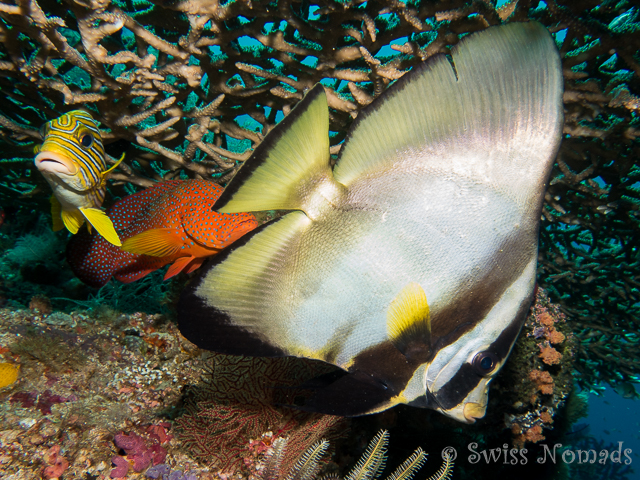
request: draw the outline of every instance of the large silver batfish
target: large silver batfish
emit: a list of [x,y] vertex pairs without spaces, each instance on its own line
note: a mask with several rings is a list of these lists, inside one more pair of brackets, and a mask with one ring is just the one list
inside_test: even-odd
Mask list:
[[209,269],[185,289],[179,305],[179,327],[186,337],[203,348],[226,353],[262,356],[296,356],[317,359],[339,366],[345,373],[327,378],[305,408],[340,415],[359,415],[383,410],[399,403],[435,409],[462,422],[471,423],[485,415],[489,384],[508,357],[530,305],[535,281],[539,223],[546,182],[562,135],[562,79],[560,59],[551,35],[539,23],[520,23],[496,27],[465,37],[452,49],[451,56],[439,55],[416,67],[359,114],[347,136],[334,169],[330,167],[327,103],[323,86],[316,86],[264,140],[215,205],[223,213],[283,209],[294,211],[249,235],[213,261]]

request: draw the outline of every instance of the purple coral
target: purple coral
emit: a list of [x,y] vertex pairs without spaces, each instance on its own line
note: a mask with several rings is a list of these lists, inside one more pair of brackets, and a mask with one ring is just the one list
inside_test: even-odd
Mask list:
[[[127,458],[120,456],[113,457],[112,461],[116,466],[109,475],[113,478],[118,478],[125,475],[130,465],[129,461],[133,463],[132,467],[135,472],[142,472],[151,465],[156,466],[163,463],[166,457],[167,453],[166,449],[159,444],[158,435],[153,435],[152,439],[148,441],[142,437],[134,433],[128,435],[122,432],[114,436],[114,442],[117,447],[125,451]],[[126,463],[127,470],[123,471]],[[169,438],[164,435],[165,440]]]
[[64,403],[78,399],[74,396],[67,398],[52,393],[51,390],[47,390],[39,395],[35,392],[17,392],[10,397],[10,403],[20,403],[23,408],[29,408],[35,406],[44,415],[51,414],[51,407],[55,404]]
[[123,457],[119,456],[114,456],[112,459],[112,463],[116,466],[110,473],[110,478],[122,478],[126,476],[130,468],[130,464]]

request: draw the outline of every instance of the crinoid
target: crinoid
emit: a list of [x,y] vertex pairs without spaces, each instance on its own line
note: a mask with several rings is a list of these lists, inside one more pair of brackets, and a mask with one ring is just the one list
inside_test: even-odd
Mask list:
[[[329,447],[329,442],[323,439],[315,443],[303,453],[289,471],[282,471],[281,465],[288,455],[286,439],[281,438],[274,443],[272,451],[265,457],[264,466],[260,474],[260,480],[312,480],[316,479],[321,466],[319,462]],[[318,480],[373,480],[379,477],[385,465],[387,446],[389,439],[389,433],[385,430],[380,430],[369,444],[365,452],[354,467],[343,479],[335,474],[324,475]],[[427,455],[419,446],[386,480],[411,480],[414,473],[426,462]],[[426,480],[450,480],[453,469],[453,459],[447,454],[444,463],[436,473]]]

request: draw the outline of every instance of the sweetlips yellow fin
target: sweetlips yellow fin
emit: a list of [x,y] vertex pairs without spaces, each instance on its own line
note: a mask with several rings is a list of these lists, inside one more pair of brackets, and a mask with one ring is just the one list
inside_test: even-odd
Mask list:
[[324,87],[318,83],[303,99],[276,127],[256,149],[250,161],[241,168],[213,207],[221,213],[230,213],[271,210],[304,210],[312,219],[316,210],[344,190],[333,178],[330,166],[329,139],[329,112]]
[[108,242],[116,246],[121,246],[121,242],[111,220],[103,210],[95,208],[87,208],[79,207],[79,210],[86,219],[90,225],[94,227],[100,235],[104,237]]
[[52,227],[53,231],[58,231],[63,229],[65,225],[62,220],[62,208],[60,203],[56,197],[53,194],[50,198],[52,219]]
[[106,180],[109,173],[110,173],[123,161],[125,157],[125,153],[123,153],[119,160],[111,167],[100,174],[102,180],[101,181],[101,187],[105,182]]
[[84,222],[85,218],[82,213],[78,210],[61,210],[61,217],[62,221],[69,232],[76,234]]
[[387,332],[389,339],[399,351],[406,355],[410,354],[411,346],[418,343],[423,349],[425,346],[430,347],[431,341],[431,328],[430,311],[426,295],[422,287],[418,283],[412,282],[403,288],[390,304],[387,313]]
[[132,253],[142,255],[147,255],[157,257],[164,257],[169,256],[175,253],[179,250],[183,243],[180,236],[176,234],[173,230],[166,228],[160,228],[156,229],[150,229],[125,240],[122,245],[122,250]]

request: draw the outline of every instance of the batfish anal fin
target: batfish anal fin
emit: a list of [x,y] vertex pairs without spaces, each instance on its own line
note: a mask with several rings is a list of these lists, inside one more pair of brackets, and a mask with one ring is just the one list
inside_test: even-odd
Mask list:
[[121,242],[115,229],[112,221],[105,212],[97,208],[87,208],[79,207],[79,210],[89,223],[91,225],[96,229],[98,233],[106,239],[110,243],[117,246],[121,246]]
[[181,334],[190,341],[201,348],[226,354],[274,357],[286,356],[286,353],[279,348],[252,331],[247,330],[230,322],[225,312],[208,303],[206,299],[198,296],[195,291],[188,286],[183,292],[178,303],[178,323]]
[[78,210],[67,210],[61,209],[61,218],[63,223],[67,230],[73,234],[76,234],[84,222],[85,218],[82,213]]
[[387,330],[388,338],[395,347],[406,356],[428,355],[431,344],[431,323],[429,307],[426,295],[422,287],[418,283],[412,282],[403,288],[390,304],[387,311]]
[[[336,380],[327,385],[317,387],[313,386],[313,379],[301,388],[310,387],[314,390],[312,394],[299,409],[327,414],[351,417],[376,413],[392,407],[400,403],[405,403],[401,395],[384,383],[369,375],[362,372],[346,372]],[[320,379],[319,385],[325,379]]]
[[335,182],[330,166],[329,139],[329,112],[324,87],[318,83],[274,129],[256,149],[254,153],[233,179],[213,207],[221,213],[231,213],[273,210],[303,210],[312,218],[324,207],[332,203],[344,193],[344,187]]
[[178,252],[184,243],[180,235],[176,233],[173,229],[165,228],[160,228],[156,229],[150,229],[124,240],[122,244],[122,250],[139,255],[147,255],[155,257],[166,257],[174,254]]
[[265,296],[264,285],[269,285],[281,266],[283,254],[288,246],[298,238],[300,232],[311,223],[303,212],[291,212],[271,223],[265,224],[244,236],[228,248],[213,257],[208,266],[183,291],[178,306],[178,325],[183,335],[201,348],[229,354],[259,356],[275,356],[294,355],[298,353],[296,346],[284,343],[287,336],[284,323],[265,321],[265,312],[269,299]]
[[360,112],[347,134],[334,171],[335,180],[347,187],[367,175],[379,176],[392,169],[421,167],[446,174],[463,175],[486,183],[488,178],[519,199],[531,189],[541,190],[534,178],[542,184],[550,171],[561,137],[563,118],[562,90],[563,82],[561,63],[555,42],[544,26],[536,22],[510,24],[488,29],[464,38],[453,48],[449,59],[441,53],[418,65]]
[[59,201],[53,194],[50,198],[52,219],[52,231],[58,231],[62,230],[65,226],[62,217],[62,209],[61,205]]

